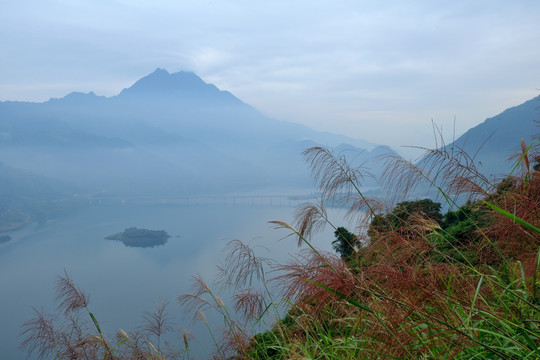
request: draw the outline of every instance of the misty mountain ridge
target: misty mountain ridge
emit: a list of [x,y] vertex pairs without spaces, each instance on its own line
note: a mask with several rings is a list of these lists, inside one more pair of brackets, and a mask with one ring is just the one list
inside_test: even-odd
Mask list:
[[[232,193],[288,193],[312,189],[311,176],[300,154],[307,148],[314,146],[328,146],[337,154],[345,155],[356,166],[361,166],[376,177],[382,173],[382,162],[374,160],[394,151],[389,147],[334,134],[318,132],[302,125],[271,119],[229,93],[203,81],[193,73],[185,72],[170,74],[166,70],[157,69],[117,95],[109,97],[77,92],[41,103],[0,101],[0,230],[11,229],[70,207],[79,202],[73,194],[93,194],[97,196],[190,196]],[[519,153],[521,137],[529,143],[531,136],[540,132],[534,120],[539,119],[540,96],[488,119],[468,131],[447,147],[455,146],[468,152],[485,175],[509,173],[513,163],[504,161],[510,154]],[[364,190],[377,187],[376,180],[368,176],[363,182]]]
[[270,188],[311,187],[309,174],[300,154],[308,146],[335,146],[347,142],[362,152],[361,157],[367,160],[370,156],[368,149],[377,148],[373,144],[339,135],[317,132],[305,126],[272,119],[263,115],[228,92],[206,83],[193,73],[185,72],[170,74],[166,70],[158,69],[110,98],[91,93],[76,92],[42,103],[0,102],[0,161],[47,176],[68,181],[95,191],[110,193],[157,194],[182,194],[234,192]]

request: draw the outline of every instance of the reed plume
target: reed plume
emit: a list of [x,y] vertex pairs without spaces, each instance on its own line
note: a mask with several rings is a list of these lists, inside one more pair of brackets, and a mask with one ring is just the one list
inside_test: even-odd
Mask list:
[[169,303],[166,301],[159,300],[156,304],[153,312],[144,312],[143,322],[144,324],[142,328],[144,331],[155,336],[157,340],[157,352],[161,354],[161,336],[166,333],[173,330],[167,309]]
[[63,311],[66,315],[71,312],[87,308],[89,303],[89,296],[80,288],[74,284],[73,280],[69,274],[65,272],[64,276],[57,276],[55,289],[56,295],[56,300],[58,304],[58,308]]
[[58,330],[55,328],[54,323],[57,319],[57,317],[53,315],[45,313],[43,309],[39,310],[33,307],[34,317],[22,324],[21,329],[20,336],[24,338],[20,345],[20,349],[27,351],[30,356],[35,350],[39,355],[41,359],[47,357],[58,351],[58,347],[62,345],[58,343]]

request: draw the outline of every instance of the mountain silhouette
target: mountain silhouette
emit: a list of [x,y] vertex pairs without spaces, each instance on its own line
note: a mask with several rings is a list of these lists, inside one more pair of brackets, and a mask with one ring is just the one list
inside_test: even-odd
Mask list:
[[310,176],[300,154],[307,147],[317,145],[333,147],[345,142],[360,151],[366,159],[370,157],[370,151],[377,145],[335,134],[317,132],[305,126],[273,119],[262,114],[230,93],[206,83],[192,72],[169,73],[162,69],[157,69],[112,97],[97,96],[93,93],[71,93],[62,98],[40,103],[14,102],[0,102],[0,160],[7,164],[53,178],[65,180],[93,191],[152,195],[237,192],[274,188],[311,188]]

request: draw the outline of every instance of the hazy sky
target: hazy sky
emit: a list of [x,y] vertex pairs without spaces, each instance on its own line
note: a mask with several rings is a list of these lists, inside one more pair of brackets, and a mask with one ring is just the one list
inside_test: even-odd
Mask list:
[[2,0],[0,6],[0,100],[44,101],[52,97],[61,97],[72,91],[93,92],[110,97],[159,66],[169,71],[192,70],[206,81],[228,91],[272,117],[306,124],[318,130],[325,130],[392,146],[409,145],[430,146],[433,142],[431,119],[442,126],[446,134],[451,138],[454,118],[458,134],[511,106],[517,105],[540,94],[540,1],[312,1],[289,1],[121,0]]

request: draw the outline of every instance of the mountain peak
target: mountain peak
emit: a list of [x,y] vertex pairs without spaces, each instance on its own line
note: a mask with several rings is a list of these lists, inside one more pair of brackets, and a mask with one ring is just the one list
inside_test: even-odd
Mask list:
[[122,91],[119,96],[139,96],[150,97],[154,95],[161,97],[180,96],[184,97],[186,96],[190,97],[194,95],[206,95],[221,92],[213,85],[205,83],[202,79],[192,72],[187,72],[183,71],[171,74],[166,70],[158,67],[154,72],[138,80],[130,87]]
[[165,75],[169,75],[169,73],[166,69],[158,68],[160,67],[156,68],[154,72],[151,74],[149,75],[157,75],[159,76],[160,74]]

